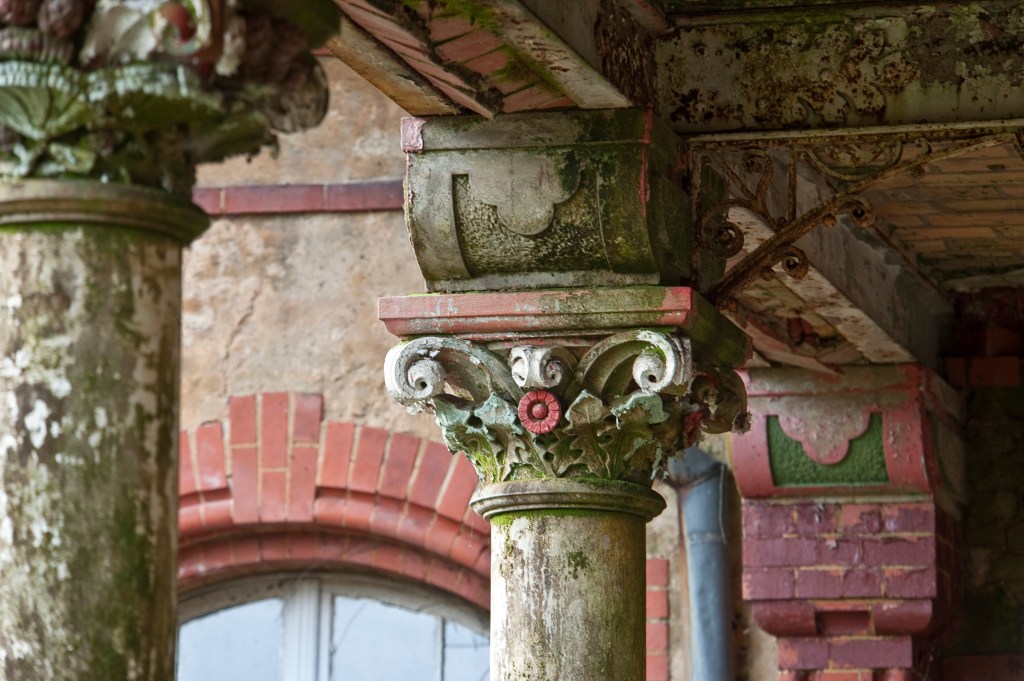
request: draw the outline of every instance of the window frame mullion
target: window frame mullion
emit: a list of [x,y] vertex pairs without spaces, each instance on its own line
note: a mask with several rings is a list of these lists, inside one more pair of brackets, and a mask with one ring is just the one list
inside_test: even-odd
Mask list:
[[318,681],[331,681],[331,664],[333,640],[333,618],[334,594],[328,588],[322,588],[320,596],[319,629],[319,635],[316,647],[317,651],[319,672]]
[[327,681],[319,679],[318,675],[320,666],[317,643],[320,639],[320,613],[321,589],[319,580],[298,580],[285,598],[283,619],[284,628],[283,681]]

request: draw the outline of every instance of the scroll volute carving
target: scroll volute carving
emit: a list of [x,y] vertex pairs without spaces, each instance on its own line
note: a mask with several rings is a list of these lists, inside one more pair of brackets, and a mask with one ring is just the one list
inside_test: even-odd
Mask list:
[[730,370],[707,369],[694,364],[688,338],[652,329],[617,333],[588,348],[526,345],[496,351],[466,340],[447,337],[423,337],[393,348],[386,361],[386,386],[392,395],[411,410],[432,412],[451,451],[467,453],[485,482],[554,477],[584,477],[626,481],[648,485],[671,457],[699,441],[703,433],[746,427],[748,418],[742,381]]

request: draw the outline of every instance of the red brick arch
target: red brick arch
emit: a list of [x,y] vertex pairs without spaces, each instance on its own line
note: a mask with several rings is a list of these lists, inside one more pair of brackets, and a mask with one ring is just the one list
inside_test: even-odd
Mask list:
[[209,422],[192,431],[180,433],[179,590],[183,592],[238,576],[293,569],[363,569],[428,583],[486,609],[489,604],[489,527],[467,506],[478,479],[465,457],[453,457],[444,446],[409,435],[345,422],[323,422],[321,395],[294,393],[266,393],[258,395],[231,398],[228,422]]

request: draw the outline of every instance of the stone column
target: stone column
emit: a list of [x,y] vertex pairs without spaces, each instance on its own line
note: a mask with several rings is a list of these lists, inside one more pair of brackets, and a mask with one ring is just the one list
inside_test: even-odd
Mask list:
[[733,369],[750,356],[748,338],[680,280],[712,279],[722,263],[697,248],[680,180],[676,138],[644,111],[621,110],[504,116],[492,121],[474,118],[407,119],[402,137],[408,156],[406,207],[412,243],[431,295],[381,299],[380,316],[391,332],[406,341],[387,354],[384,376],[389,392],[412,411],[432,412],[451,451],[468,455],[482,480],[471,505],[492,524],[491,678],[495,681],[559,679],[565,681],[642,681],[645,669],[645,523],[664,509],[664,500],[649,488],[668,460],[707,433],[744,429],[747,420],[744,386]]
[[646,487],[624,483],[615,485],[569,480],[516,481],[484,487],[474,498],[473,507],[492,524],[492,570],[491,667],[493,679],[554,678],[581,681],[588,679],[616,679],[642,681],[645,677],[645,524],[664,509],[664,499]]
[[[277,128],[292,129],[314,123],[324,111],[325,89],[307,49],[309,31],[282,14],[277,17],[221,2],[119,2],[112,0],[12,0],[0,4],[0,679],[32,681],[84,679],[166,681],[174,677],[176,624],[177,434],[182,247],[206,229],[207,217],[188,200],[196,163],[260,149]],[[275,37],[283,41],[282,55],[270,56],[266,47]]]
[[0,411],[0,650],[0,679],[170,678],[174,668],[176,545],[176,450],[182,243],[201,232],[208,220],[196,207],[159,191],[86,182],[37,181],[0,185],[0,387],[5,401]]

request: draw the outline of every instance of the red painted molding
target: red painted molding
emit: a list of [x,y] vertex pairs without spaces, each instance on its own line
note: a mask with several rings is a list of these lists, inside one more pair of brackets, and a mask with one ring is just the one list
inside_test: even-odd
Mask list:
[[[686,327],[697,314],[697,308],[708,306],[693,289],[684,287],[633,287],[634,294],[625,305],[619,289],[562,289],[500,293],[472,293],[384,297],[378,300],[378,314],[391,334],[402,337],[433,333],[454,334],[473,339],[488,340],[493,333],[506,333],[510,329],[522,332],[550,332],[591,328],[596,316],[607,328],[626,328],[640,326]],[[582,323],[584,317],[591,326]]]
[[333,184],[269,185],[196,188],[193,192],[192,200],[212,217],[240,215],[270,215],[296,213],[337,213],[403,210],[403,186],[401,180],[379,180],[374,181]]

